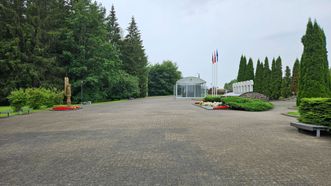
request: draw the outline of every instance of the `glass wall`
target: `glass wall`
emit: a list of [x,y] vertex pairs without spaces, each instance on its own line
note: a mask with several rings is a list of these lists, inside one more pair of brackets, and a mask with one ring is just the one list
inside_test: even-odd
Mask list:
[[197,85],[176,85],[176,97],[181,98],[198,98],[205,97],[206,95],[207,90],[205,84],[199,84]]

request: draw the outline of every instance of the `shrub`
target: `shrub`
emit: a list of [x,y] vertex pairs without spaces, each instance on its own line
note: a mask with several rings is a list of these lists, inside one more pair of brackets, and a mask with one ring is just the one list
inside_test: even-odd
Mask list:
[[21,110],[21,108],[27,105],[27,97],[26,93],[24,89],[20,89],[12,91],[8,97],[9,101],[10,101],[10,105],[14,108],[15,111],[17,111]]
[[59,92],[55,89],[35,88],[28,88],[26,89],[22,89],[16,90],[11,92],[8,98],[10,102],[11,106],[15,108],[15,111],[18,111],[22,109],[22,107],[27,106],[34,109],[39,109],[44,106],[49,107],[51,107],[56,104],[61,104],[63,99],[63,93]]
[[42,106],[51,107],[56,104],[61,104],[63,99],[63,93],[61,92],[59,92],[55,89],[36,88],[29,88],[25,90],[27,97],[27,105],[32,108],[35,109],[40,109]]
[[229,108],[236,110],[255,111],[264,111],[269,110],[273,108],[273,104],[262,100],[245,98],[239,97],[224,97],[223,99],[222,97],[222,102],[227,105],[231,107]]
[[204,98],[204,101],[207,102],[222,102],[222,96],[208,96]]
[[300,115],[299,120],[301,122],[319,125],[322,125],[331,127],[331,98],[303,98],[300,105],[299,110]]

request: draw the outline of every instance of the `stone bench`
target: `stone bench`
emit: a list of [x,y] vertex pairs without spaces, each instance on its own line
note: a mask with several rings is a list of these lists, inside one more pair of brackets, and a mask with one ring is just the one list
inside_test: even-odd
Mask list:
[[314,125],[302,123],[296,122],[292,122],[291,125],[292,126],[297,128],[299,132],[301,130],[316,131],[316,137],[320,137],[320,131],[329,131],[330,129],[329,127],[325,126]]
[[9,114],[13,112],[11,110],[7,110],[5,111],[0,111],[0,114],[6,114],[8,118],[10,116],[11,115]]

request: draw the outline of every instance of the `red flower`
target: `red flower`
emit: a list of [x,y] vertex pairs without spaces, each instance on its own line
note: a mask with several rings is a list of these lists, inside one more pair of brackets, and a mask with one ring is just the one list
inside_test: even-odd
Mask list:
[[212,109],[216,110],[227,109],[231,108],[230,107],[226,105],[221,105],[223,106],[217,106]]
[[52,110],[55,111],[65,111],[76,110],[82,108],[79,106],[55,106],[57,107],[53,107]]

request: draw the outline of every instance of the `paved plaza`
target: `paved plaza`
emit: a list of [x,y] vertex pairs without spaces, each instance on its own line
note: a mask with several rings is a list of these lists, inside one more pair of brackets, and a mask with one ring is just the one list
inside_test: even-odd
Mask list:
[[172,97],[155,97],[114,103],[85,106],[82,110],[71,112],[54,112],[48,111],[13,117],[0,119],[0,185],[44,185],[48,184],[63,185],[327,185],[331,183],[331,136],[323,134],[321,138],[317,138],[312,134],[300,133],[294,128],[288,124],[296,119],[280,114],[287,112],[289,108],[294,106],[295,102],[274,102],[275,109],[265,112],[221,111],[208,111],[192,105],[192,101],[182,100],[176,100]]

